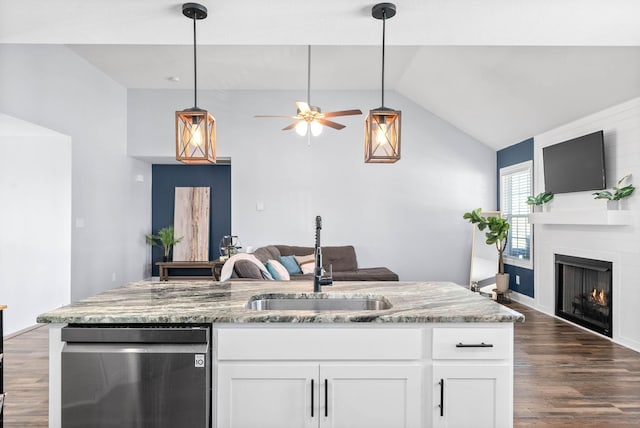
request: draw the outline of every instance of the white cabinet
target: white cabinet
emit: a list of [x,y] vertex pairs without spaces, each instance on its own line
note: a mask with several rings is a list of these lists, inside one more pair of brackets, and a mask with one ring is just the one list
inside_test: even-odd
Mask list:
[[462,428],[507,428],[513,426],[513,360],[512,329],[474,328],[433,328],[433,342],[432,395],[433,399],[432,416],[433,427]]
[[427,323],[423,324],[357,327],[335,326],[269,326],[250,324],[242,326],[216,326],[216,349],[215,408],[217,428],[378,428],[485,427],[508,428],[513,426],[513,324]]
[[487,428],[491,427],[500,428],[512,426],[512,413],[503,410],[510,407],[511,394],[510,387],[511,367],[502,365],[491,366],[477,365],[441,365],[433,363],[433,380],[434,386],[433,427],[462,428]]
[[376,364],[368,363],[336,364],[301,364],[264,362],[256,364],[252,363],[221,362],[218,367],[218,427],[241,428],[305,428],[309,427],[336,428],[417,428],[421,426],[421,367],[416,364]]
[[218,365],[218,402],[217,415],[218,427],[233,428],[318,428],[318,404],[319,386],[318,381],[319,369],[317,364],[249,364],[226,362]]

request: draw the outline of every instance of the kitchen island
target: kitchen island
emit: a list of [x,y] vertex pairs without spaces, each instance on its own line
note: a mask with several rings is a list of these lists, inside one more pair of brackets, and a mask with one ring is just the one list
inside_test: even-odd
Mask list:
[[[453,283],[419,282],[341,282],[325,288],[321,295],[313,294],[311,282],[184,282],[141,282],[133,283],[40,315],[37,322],[50,323],[50,427],[60,427],[60,356],[63,345],[60,332],[65,325],[209,324],[212,328],[212,426],[217,428],[274,427],[380,427],[483,426],[512,427],[513,391],[513,322],[525,321],[522,315]],[[247,301],[279,298],[376,299],[391,305],[388,309],[364,310],[256,310],[247,308]]]

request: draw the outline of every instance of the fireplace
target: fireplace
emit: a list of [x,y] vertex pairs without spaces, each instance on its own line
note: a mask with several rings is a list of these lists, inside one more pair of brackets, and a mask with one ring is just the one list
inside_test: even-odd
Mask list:
[[555,254],[556,309],[556,315],[612,338],[612,262]]

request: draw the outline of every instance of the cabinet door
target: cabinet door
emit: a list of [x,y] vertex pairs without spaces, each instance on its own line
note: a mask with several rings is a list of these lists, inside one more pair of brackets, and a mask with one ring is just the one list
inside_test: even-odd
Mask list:
[[319,423],[318,408],[318,378],[319,368],[318,364],[280,364],[264,363],[257,365],[221,362],[218,366],[217,399],[217,427],[235,428],[317,428]]
[[360,363],[356,365],[320,365],[320,400],[321,428],[418,428],[421,424],[422,368],[418,365],[396,365]]
[[434,400],[433,413],[433,427],[460,428],[511,427],[513,423],[512,374],[511,366],[506,365],[494,365],[490,366],[478,365],[433,365]]

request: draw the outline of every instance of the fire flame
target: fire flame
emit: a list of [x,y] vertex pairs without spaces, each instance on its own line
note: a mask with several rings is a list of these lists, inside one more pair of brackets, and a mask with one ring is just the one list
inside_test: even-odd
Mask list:
[[591,300],[598,304],[603,306],[607,305],[607,303],[604,289],[599,290],[599,291],[595,288],[594,288],[590,295]]

